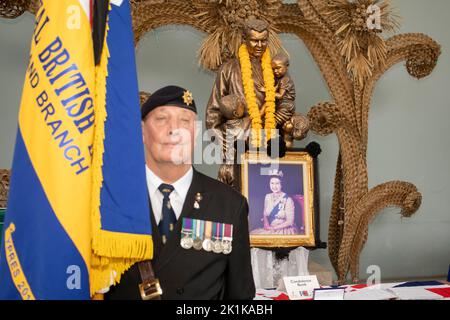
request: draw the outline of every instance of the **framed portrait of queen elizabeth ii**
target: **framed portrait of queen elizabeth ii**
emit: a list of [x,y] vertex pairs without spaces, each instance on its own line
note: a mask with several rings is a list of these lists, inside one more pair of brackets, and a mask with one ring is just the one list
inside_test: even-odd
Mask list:
[[261,153],[247,153],[241,156],[241,187],[243,195],[247,198],[249,205],[249,224],[251,245],[255,247],[293,247],[300,246],[315,247],[314,212],[314,176],[313,159],[308,152],[301,151],[288,152],[282,159],[272,159]]

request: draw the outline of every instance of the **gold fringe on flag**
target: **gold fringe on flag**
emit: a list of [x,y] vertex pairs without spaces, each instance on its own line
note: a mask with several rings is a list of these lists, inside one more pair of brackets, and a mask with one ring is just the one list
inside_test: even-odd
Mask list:
[[153,245],[152,238],[148,235],[144,235],[132,234],[102,230],[101,226],[100,197],[103,180],[102,168],[103,162],[105,131],[105,122],[107,118],[106,103],[106,80],[108,76],[108,61],[110,56],[106,40],[109,29],[107,19],[104,42],[100,64],[96,67],[95,122],[95,129],[93,145],[92,175],[92,222],[92,252],[90,272],[90,291],[92,296],[97,292],[119,282],[123,273],[127,270],[135,263],[139,261],[151,259],[153,255]]

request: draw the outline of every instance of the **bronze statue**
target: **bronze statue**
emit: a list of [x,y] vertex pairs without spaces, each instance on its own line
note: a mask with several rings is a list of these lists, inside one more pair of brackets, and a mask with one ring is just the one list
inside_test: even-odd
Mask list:
[[280,110],[289,110],[289,113],[294,112],[295,108],[295,99],[296,95],[295,90],[295,85],[293,81],[288,72],[289,63],[289,59],[284,53],[279,53],[273,57],[272,62],[272,66],[275,78],[276,93],[275,96],[278,101]]
[[277,101],[277,107],[278,113],[276,114],[277,122],[282,124],[283,138],[286,144],[287,149],[293,148],[293,141],[305,138],[309,128],[309,122],[306,116],[298,114],[291,115],[295,110],[295,100],[296,96],[295,89],[295,84],[288,71],[289,65],[289,57],[283,53],[277,53],[272,59],[272,66],[275,79],[276,92],[275,97]]
[[308,132],[310,127],[310,123],[307,117],[303,115],[298,114],[294,114],[289,120],[285,122],[282,128],[283,130],[283,138],[286,144],[286,148],[289,149],[293,148],[293,140],[301,140],[305,138]]
[[234,154],[234,141],[239,140],[246,140],[246,133],[245,129],[249,124],[240,125],[244,122],[249,122],[249,118],[244,119],[246,104],[244,97],[237,95],[226,95],[219,102],[219,108],[221,115],[225,122],[222,124],[222,129],[225,134],[224,139],[223,152],[226,159],[232,159]]
[[243,97],[236,95],[229,95],[222,98],[219,103],[219,109],[223,117],[228,120],[233,120],[242,118],[244,115],[246,104],[245,100]]
[[[289,122],[294,115],[295,105],[295,88],[292,80],[287,72],[289,61],[285,55],[279,54],[269,61],[268,66],[263,62],[268,51],[269,26],[267,22],[256,19],[251,19],[244,23],[243,29],[244,49],[244,55],[241,54],[241,46],[238,57],[233,58],[224,63],[219,69],[206,110],[206,128],[213,130],[215,137],[222,146],[225,157],[230,157],[234,158],[234,146],[231,140],[241,139],[248,140],[249,129],[255,129],[270,128],[266,132],[276,128],[282,129],[283,125]],[[219,180],[228,183],[233,182],[232,166],[228,158],[227,163],[219,169]],[[237,107],[237,101],[245,101],[243,114],[239,117],[229,117],[229,111]],[[253,111],[248,90],[255,101],[257,110]],[[248,66],[244,65],[246,51],[250,62]],[[258,141],[262,149],[266,147],[265,141]],[[269,98],[269,92],[272,88],[273,102]],[[251,78],[244,82],[245,77]],[[273,84],[269,83],[272,77]],[[275,91],[278,84],[278,92]],[[301,128],[305,128],[304,124]]]
[[[206,114],[206,125],[207,129],[212,129],[220,142],[223,142],[224,131],[222,126],[226,120],[220,111],[220,102],[223,97],[230,95],[245,97],[240,62],[238,58],[232,58],[221,66],[217,73],[217,75],[207,107]],[[246,46],[251,60],[252,76],[255,88],[254,89],[257,103],[260,113],[263,109],[266,94],[258,89],[264,86],[263,73],[261,63],[262,54],[266,51],[268,43],[268,24],[261,20],[249,20],[244,27],[244,37]],[[248,107],[246,109],[243,118],[235,122],[235,127],[239,127],[245,130],[250,129],[250,123]]]

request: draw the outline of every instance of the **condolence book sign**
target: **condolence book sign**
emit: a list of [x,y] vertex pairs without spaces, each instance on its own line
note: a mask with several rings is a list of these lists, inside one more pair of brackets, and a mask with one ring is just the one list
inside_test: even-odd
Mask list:
[[312,276],[305,276],[285,277],[283,278],[286,290],[290,300],[300,300],[313,299],[314,289],[319,288],[320,286],[316,276],[314,275]]

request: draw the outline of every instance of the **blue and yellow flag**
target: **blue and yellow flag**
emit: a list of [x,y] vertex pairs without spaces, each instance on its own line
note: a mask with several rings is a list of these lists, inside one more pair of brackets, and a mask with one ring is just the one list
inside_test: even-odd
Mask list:
[[98,65],[95,64],[91,26],[92,0],[43,0],[37,13],[28,69],[26,74],[19,114],[19,125],[13,162],[10,190],[0,252],[0,299],[88,299],[94,293],[119,281],[121,274],[135,262],[152,258],[153,249],[145,174],[145,165],[140,120],[139,101],[129,1],[111,1],[108,11],[104,40]]

